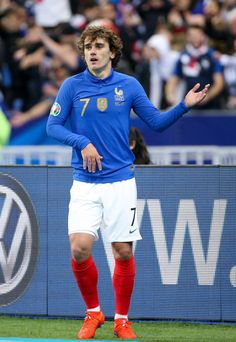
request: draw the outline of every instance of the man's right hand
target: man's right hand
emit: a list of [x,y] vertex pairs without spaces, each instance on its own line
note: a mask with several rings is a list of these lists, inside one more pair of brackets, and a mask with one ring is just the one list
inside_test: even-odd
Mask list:
[[96,164],[100,172],[102,169],[101,159],[104,157],[100,156],[98,152],[91,142],[85,148],[81,150],[81,154],[83,159],[83,170],[88,169],[88,172],[96,172]]

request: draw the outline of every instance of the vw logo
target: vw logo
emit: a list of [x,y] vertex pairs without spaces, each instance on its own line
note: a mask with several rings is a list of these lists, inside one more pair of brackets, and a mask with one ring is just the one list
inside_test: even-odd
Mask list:
[[17,300],[23,293],[30,282],[35,268],[39,248],[38,227],[35,211],[33,205],[29,196],[21,184],[14,178],[6,174],[0,173],[0,306],[7,305]]

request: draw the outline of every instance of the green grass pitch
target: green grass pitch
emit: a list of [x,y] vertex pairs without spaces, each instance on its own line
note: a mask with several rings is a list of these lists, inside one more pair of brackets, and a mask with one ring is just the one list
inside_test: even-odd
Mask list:
[[[134,322],[132,326],[137,336],[137,340],[140,342],[159,342],[157,341],[180,342],[215,342],[236,341],[236,325],[210,324],[177,323],[175,322]],[[0,337],[16,337],[39,338],[44,338],[72,340],[76,340],[76,333],[81,326],[82,320],[58,319],[26,318],[18,317],[0,316]],[[102,328],[97,330],[96,337],[93,341],[100,340],[109,340],[120,341],[113,334],[113,324],[111,321],[107,321]]]

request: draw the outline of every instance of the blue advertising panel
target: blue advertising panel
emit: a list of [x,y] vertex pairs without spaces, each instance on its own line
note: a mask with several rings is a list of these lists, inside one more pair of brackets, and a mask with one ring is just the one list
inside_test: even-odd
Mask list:
[[47,205],[47,168],[25,167],[0,167],[0,276],[0,313],[44,315],[47,314]]
[[214,225],[219,215],[219,168],[193,168],[185,167],[177,168],[168,167],[157,169],[137,169],[136,176],[138,187],[138,200],[141,204],[140,217],[141,232],[144,240],[138,242],[135,252],[138,268],[134,300],[131,313],[135,316],[143,315],[148,318],[150,314],[150,304],[155,317],[163,318],[173,318],[217,320],[221,318],[220,297],[220,274],[218,248],[214,249],[218,239],[211,241],[215,234],[219,234],[217,229],[223,229],[222,225],[219,227]]
[[[236,146],[236,140],[235,130],[236,120],[236,116],[228,114],[227,112],[223,112],[219,115],[213,113],[195,112],[192,111],[184,116],[170,127],[162,132],[156,132],[148,127],[146,123],[136,116],[131,119],[131,125],[140,129],[147,145],[167,146],[182,145],[186,145],[190,146],[193,145],[202,146],[206,145],[229,146]],[[224,127],[224,134],[222,134],[222,127]]]
[[[143,239],[133,245],[137,268],[137,273],[129,318],[178,319],[216,321],[236,321],[236,190],[236,167],[179,167],[150,167],[136,167],[136,176],[138,192],[138,218]],[[39,229],[39,251],[34,272],[28,275],[30,281],[20,296],[12,303],[1,305],[2,290],[7,289],[9,275],[17,273],[15,269],[7,267],[11,256],[11,241],[15,241],[11,226],[16,218],[10,220],[6,229],[0,228],[0,313],[16,313],[45,314],[49,316],[71,316],[84,317],[85,307],[79,292],[70,267],[70,250],[67,229],[67,219],[70,188],[72,184],[72,169],[68,167],[14,167],[0,167],[0,173],[5,173],[16,178],[28,193],[34,207]],[[110,245],[106,242],[102,229],[98,240],[95,244],[94,255],[99,273],[99,292],[101,305],[107,317],[114,317],[114,299],[112,285],[112,276],[114,264]],[[0,207],[1,211],[0,222],[4,222],[3,211],[5,201],[3,185],[0,181]],[[23,260],[24,255],[22,251],[18,260]],[[22,238],[22,249],[27,242]],[[21,261],[15,261],[16,270]],[[9,230],[8,237],[3,233]],[[4,259],[3,246],[6,251]],[[19,244],[15,246],[20,250]]]
[[227,321],[236,321],[236,168],[226,168],[222,167],[220,170],[220,198],[227,198],[227,206],[224,225],[224,230],[221,243],[220,252],[220,263],[219,267],[220,273],[219,277],[221,282],[221,300],[222,320]]

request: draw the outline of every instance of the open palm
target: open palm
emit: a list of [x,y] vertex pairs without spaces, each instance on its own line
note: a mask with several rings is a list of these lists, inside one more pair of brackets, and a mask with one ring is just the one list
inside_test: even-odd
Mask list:
[[202,90],[198,91],[197,90],[199,89],[200,85],[200,83],[197,83],[186,95],[184,99],[185,105],[190,108],[200,103],[206,98],[210,85],[210,84],[205,85],[205,86]]

